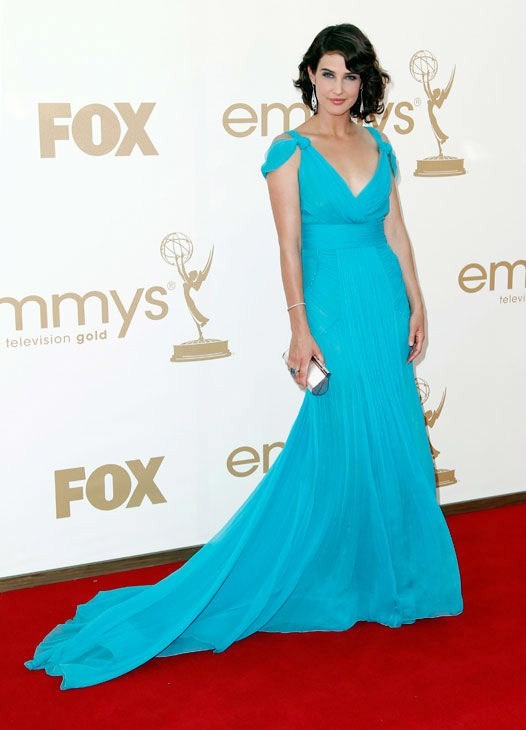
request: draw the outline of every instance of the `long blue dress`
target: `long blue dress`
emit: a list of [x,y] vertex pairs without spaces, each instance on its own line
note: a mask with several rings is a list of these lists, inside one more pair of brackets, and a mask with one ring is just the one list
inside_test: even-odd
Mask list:
[[389,192],[398,168],[394,150],[373,127],[367,127],[377,140],[379,156],[374,176],[356,196],[341,176],[304,136],[293,130],[269,145],[261,170],[264,176],[285,162],[299,146],[301,153],[299,172],[304,290],[309,326],[332,373],[328,392],[318,397],[305,390],[302,404],[281,452],[254,490],[223,527],[181,567],[157,583],[98,592],[89,602],[79,605],[73,618],[54,628],[37,647],[33,658],[24,666],[62,676],[61,689],[94,685],[123,674],[152,658],[204,650],[223,651],[233,643],[255,632],[345,631],[359,621],[377,622],[393,628],[427,617],[458,615],[463,609],[459,569],[451,536],[436,497],[434,467],[412,363],[407,363],[410,310],[399,262],[384,235],[383,220],[389,209]]

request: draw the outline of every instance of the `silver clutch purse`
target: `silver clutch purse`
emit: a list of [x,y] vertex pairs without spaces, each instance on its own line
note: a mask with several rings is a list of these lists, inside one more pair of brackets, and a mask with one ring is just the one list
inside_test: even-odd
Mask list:
[[[327,392],[329,385],[330,372],[320,361],[314,354],[310,360],[307,372],[307,387],[313,395],[322,395]],[[289,369],[288,360],[289,348],[282,355],[288,370]]]

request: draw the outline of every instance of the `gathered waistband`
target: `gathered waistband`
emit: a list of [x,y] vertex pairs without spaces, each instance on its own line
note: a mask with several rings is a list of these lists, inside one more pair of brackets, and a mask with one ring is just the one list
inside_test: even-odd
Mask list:
[[383,219],[359,223],[325,224],[302,224],[302,248],[333,249],[385,245],[387,242],[384,231]]

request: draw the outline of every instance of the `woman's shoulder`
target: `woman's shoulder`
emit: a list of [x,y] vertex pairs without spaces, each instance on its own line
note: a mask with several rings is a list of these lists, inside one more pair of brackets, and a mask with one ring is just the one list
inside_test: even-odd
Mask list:
[[283,165],[287,160],[293,156],[297,148],[297,141],[292,133],[288,132],[284,132],[274,137],[266,151],[264,161],[260,169],[264,177],[271,171]]

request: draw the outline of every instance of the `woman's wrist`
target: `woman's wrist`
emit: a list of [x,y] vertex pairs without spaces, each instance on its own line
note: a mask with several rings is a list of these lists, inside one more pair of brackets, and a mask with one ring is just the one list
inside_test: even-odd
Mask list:
[[416,299],[410,299],[410,305],[411,313],[416,313],[414,312],[422,313],[424,308],[423,303],[423,301],[421,297],[417,297]]
[[305,338],[310,336],[310,329],[307,323],[302,324],[294,326],[291,326],[291,336],[298,338]]
[[300,306],[296,306],[288,310],[291,330],[292,334],[307,334],[309,330],[305,304]]

